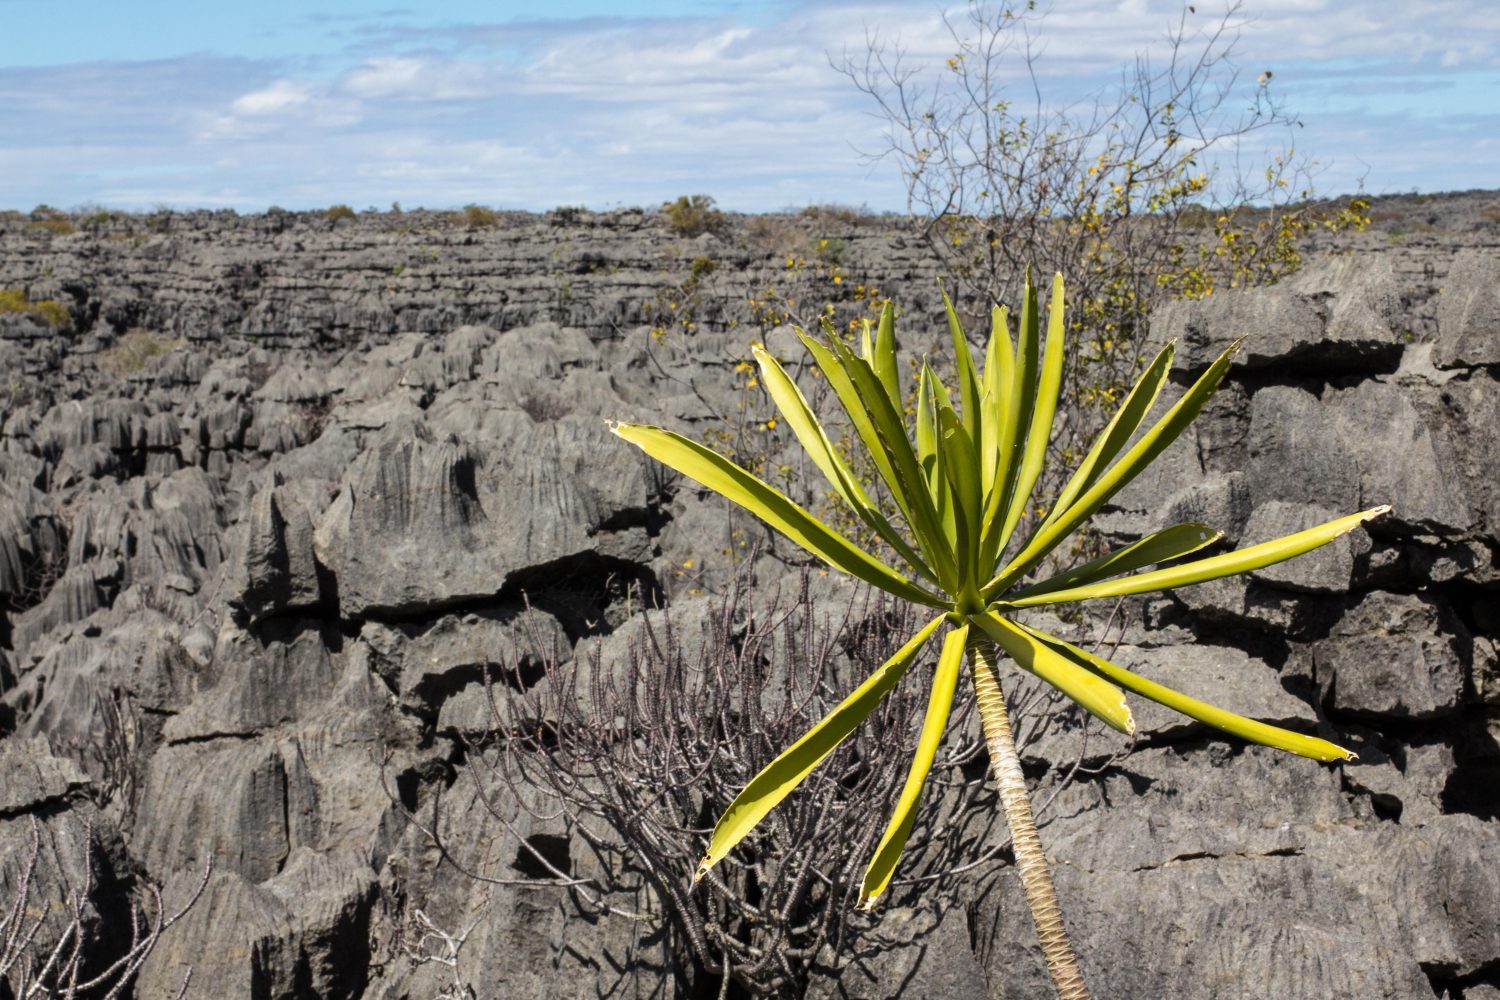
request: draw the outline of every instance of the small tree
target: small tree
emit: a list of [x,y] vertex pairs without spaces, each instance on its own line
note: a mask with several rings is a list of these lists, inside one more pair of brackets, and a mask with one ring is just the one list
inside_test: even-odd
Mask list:
[[1201,523],[1175,525],[1042,581],[1028,582],[1028,575],[1175,440],[1199,413],[1230,366],[1233,345],[1154,423],[1138,435],[1172,367],[1172,344],[1151,363],[1028,538],[1017,536],[1044,465],[1063,379],[1066,332],[1062,276],[1055,278],[1044,345],[1038,296],[1027,280],[1015,343],[1006,309],[996,307],[982,370],[974,361],[958,317],[948,304],[958,386],[953,393],[923,366],[912,428],[904,423],[892,308],[887,305],[876,332],[866,326],[858,356],[830,329],[827,343],[801,336],[875,466],[894,509],[882,510],[854,476],[785,369],[761,347],[754,350],[763,381],[785,421],[838,496],[905,564],[898,572],[807,512],[779,491],[701,444],[657,427],[617,423],[614,432],[666,465],[733,501],[825,562],[931,614],[914,636],[827,715],[751,780],[718,821],[695,877],[702,879],[875,710],[939,632],[944,636],[915,755],[892,816],[866,870],[859,905],[867,909],[887,890],[915,820],[917,807],[949,719],[965,654],[1001,801],[1011,830],[1016,862],[1053,981],[1062,998],[1087,998],[1087,991],[1059,912],[1048,865],[1042,853],[997,672],[997,649],[1118,731],[1135,730],[1125,690],[1244,739],[1323,761],[1350,759],[1351,752],[1324,740],[1251,720],[1188,697],[1015,619],[1027,608],[1172,589],[1263,568],[1324,545],[1390,508],[1378,507],[1263,544],[1143,572],[1146,567],[1199,554],[1222,536]]
[[1151,310],[1167,296],[1203,297],[1217,289],[1272,282],[1300,266],[1299,239],[1314,225],[1362,224],[1361,198],[1337,212],[1308,207],[1310,165],[1287,146],[1274,146],[1296,123],[1273,94],[1270,70],[1244,79],[1231,61],[1239,3],[1207,22],[1189,6],[1166,39],[1164,58],[1138,56],[1117,85],[1085,98],[1056,94],[1035,31],[1042,19],[1033,2],[1019,5],[972,2],[964,15],[946,21],[953,53],[940,66],[915,65],[906,50],[871,35],[862,54],[845,54],[834,65],[873,100],[884,126],[883,146],[867,154],[872,161],[894,160],[905,182],[908,213],[958,289],[986,304],[1018,299],[1026,266],[1070,275],[1076,405],[1102,412],[1141,360],[1135,354]]
[[682,195],[674,201],[661,205],[669,229],[677,235],[690,238],[706,234],[718,234],[727,226],[727,218],[715,208],[715,200],[710,196],[702,194]]

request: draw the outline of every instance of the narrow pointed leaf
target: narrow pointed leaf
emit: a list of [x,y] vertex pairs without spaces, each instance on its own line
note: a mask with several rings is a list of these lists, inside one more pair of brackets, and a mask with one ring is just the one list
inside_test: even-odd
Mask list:
[[981,399],[981,421],[982,427],[980,451],[982,460],[982,481],[987,499],[995,479],[1002,420],[1002,409],[999,395],[992,388],[991,372],[999,367],[997,339],[992,338],[986,350],[986,365],[983,380],[984,387]]
[[829,383],[876,468],[908,524],[912,525],[912,516],[902,492],[899,478],[892,467],[878,433],[851,380],[833,352],[813,338],[800,331],[798,335]]
[[962,421],[966,432],[977,448],[982,446],[982,432],[980,400],[982,395],[979,374],[975,367],[970,347],[955,308],[947,293],[944,289],[942,294],[955,355],[957,384],[959,388],[962,405]]
[[[1035,484],[1041,473],[1051,439],[1063,374],[1065,343],[1065,301],[1063,277],[1059,272],[1054,277],[1049,313],[1047,337],[1028,435],[1021,456],[1019,471],[1002,532],[996,548],[997,553],[1003,550],[1029,505]],[[1037,309],[1033,300],[1032,309]]]
[[1013,390],[1015,375],[1015,360],[1010,337],[1007,310],[1001,305],[992,310],[992,327],[985,374],[986,395],[985,404],[991,411],[990,419],[995,426],[995,433],[986,445],[986,501],[983,522],[985,526],[981,544],[980,564],[987,573],[1001,554],[998,545],[1003,523],[1003,507],[1008,498],[1008,489],[1015,448],[1015,423],[1019,418],[1019,398]]
[[1014,400],[1013,419],[1008,427],[1012,438],[1011,453],[1012,457],[1006,499],[1007,503],[1013,502],[1015,485],[1025,461],[1025,446],[1031,425],[1036,400],[1037,376],[1040,365],[1041,346],[1037,292],[1028,270],[1023,293],[1022,309],[1017,331],[1015,361],[1010,392]]
[[950,631],[946,637],[930,692],[929,701],[917,747],[903,788],[889,824],[866,871],[858,909],[868,910],[888,887],[912,828],[923,789],[947,725],[967,641],[968,629],[966,625]]
[[762,381],[778,410],[791,428],[806,452],[844,502],[919,574],[936,583],[934,574],[875,505],[835,448],[798,387],[777,361],[761,347],[757,346],[751,349],[761,371]]
[[934,406],[932,385],[935,378],[929,366],[924,362],[919,378],[916,405],[916,423],[915,438],[918,463],[927,475],[929,484],[931,483],[932,469],[937,450],[937,424]]
[[969,617],[970,622],[978,626],[1022,668],[1048,682],[1114,729],[1127,734],[1134,733],[1135,723],[1120,688],[1062,655],[1013,622],[991,611]]
[[1146,566],[1177,559],[1202,549],[1222,538],[1222,534],[1201,523],[1186,523],[1162,530],[1060,574],[1006,595],[1005,603],[1010,604],[1020,598],[1053,593],[1061,590],[1093,583],[1136,571]]
[[755,776],[736,797],[715,826],[707,852],[700,862],[694,877],[695,882],[721,860],[780,802],[808,776],[874,709],[900,679],[945,619],[939,615],[931,621],[824,718]]
[[977,589],[984,580],[977,565],[982,517],[981,487],[978,476],[978,461],[973,445],[959,419],[951,408],[943,407],[939,412],[941,441],[946,475],[953,499],[955,529],[954,542],[957,559],[960,594],[972,608],[982,607]]
[[952,503],[946,480],[945,461],[939,442],[939,429],[937,417],[937,379],[930,367],[924,362],[919,381],[917,403],[916,428],[917,456],[928,492],[946,543],[945,551],[951,552],[953,548],[954,530]]
[[882,308],[877,330],[875,345],[875,354],[872,366],[894,407],[901,409],[901,396],[898,360],[894,328],[894,307],[892,302],[887,300]]
[[1237,340],[1209,368],[1172,408],[1149,430],[1106,472],[1063,513],[1049,523],[1044,524],[1021,551],[984,590],[986,601],[991,599],[1032,568],[1049,552],[1161,454],[1192,422],[1215,391],[1230,365],[1232,355],[1241,343]]
[[1064,641],[1029,628],[1033,636],[1059,653],[1066,655],[1125,689],[1212,727],[1246,740],[1324,762],[1355,759],[1355,754],[1328,741],[1250,719],[1206,703],[1152,681]]
[[872,370],[835,340],[830,347],[855,390],[857,399],[867,415],[897,480],[893,490],[903,496],[909,516],[909,523],[922,551],[947,590],[953,590],[956,574],[951,551],[944,543],[946,536],[899,413],[885,396]]
[[614,432],[659,461],[726,498],[733,501],[827,563],[892,594],[929,606],[943,606],[942,600],[911,583],[817,519],[773,487],[704,446],[672,432],[646,425],[614,424]]
[[1021,316],[1018,326],[1014,361],[1010,368],[1010,385],[1004,388],[1003,438],[995,486],[986,514],[987,533],[981,544],[981,559],[986,563],[999,558],[1024,507],[1024,500],[1018,496],[1017,487],[1026,460],[1026,446],[1035,409],[1040,352],[1040,336],[1036,290],[1028,270],[1024,288]]
[[1175,340],[1163,348],[1138,380],[1058,497],[1044,524],[1049,523],[1066,511],[1076,498],[1096,481],[1132,437],[1156,401],[1170,371],[1175,349]]
[[1018,608],[1168,590],[1252,571],[1276,564],[1320,547],[1351,531],[1360,524],[1389,512],[1390,506],[1381,506],[1335,520],[1277,539],[1238,550],[1155,571],[1028,596],[998,603],[1002,607]]

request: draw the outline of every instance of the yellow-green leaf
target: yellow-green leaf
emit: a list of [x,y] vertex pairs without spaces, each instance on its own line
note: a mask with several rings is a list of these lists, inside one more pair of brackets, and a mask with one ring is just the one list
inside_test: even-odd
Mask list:
[[1134,733],[1134,720],[1120,688],[1062,655],[1013,622],[992,611],[969,616],[970,622],[978,626],[1022,668],[1051,684],[1091,713],[1118,731],[1128,734]]
[[1325,762],[1355,759],[1355,754],[1328,741],[1250,719],[1206,703],[1147,679],[1069,643],[1033,629],[1027,629],[1034,637],[1061,655],[1065,655],[1132,692],[1212,727],[1249,741]]
[[931,621],[826,716],[754,777],[736,797],[715,826],[707,852],[699,864],[693,880],[699,880],[738,843],[779,803],[809,775],[874,709],[900,679],[945,619],[941,614]]
[[1230,365],[1231,355],[1240,346],[1237,340],[1209,368],[1172,408],[1125,453],[1116,464],[1098,478],[1066,511],[1040,528],[1025,547],[983,590],[986,600],[991,600],[1033,567],[1062,540],[1070,535],[1101,506],[1140,473],[1188,427],[1214,392]]
[[1020,468],[1002,531],[994,549],[997,554],[1003,550],[1029,504],[1035,484],[1042,470],[1051,438],[1063,372],[1065,345],[1065,300],[1062,274],[1054,275],[1045,350],[1034,400],[1029,432],[1021,457]]
[[892,489],[904,497],[909,523],[922,551],[947,590],[953,590],[956,584],[956,570],[944,530],[900,415],[881,389],[878,380],[869,366],[836,340],[829,345],[856,392],[856,398],[864,409],[897,479]]
[[1068,509],[1082,491],[1092,486],[1134,434],[1157,399],[1169,373],[1175,350],[1175,339],[1164,347],[1138,380],[1058,497],[1044,523],[1049,524]]
[[1201,523],[1185,523],[1151,534],[1134,543],[1109,552],[1098,558],[1052,577],[1016,591],[1006,597],[1004,603],[1010,605],[1018,599],[1045,594],[1051,594],[1064,589],[1092,583],[1135,571],[1145,566],[1177,559],[1206,547],[1221,538],[1222,534]]
[[1352,530],[1360,524],[1388,512],[1391,508],[1384,505],[1335,520],[1277,539],[1238,550],[1155,571],[998,602],[999,606],[1017,608],[1168,590],[1261,569],[1305,553],[1330,542]]
[[876,335],[875,352],[872,366],[893,405],[900,408],[902,402],[899,375],[899,367],[894,329],[894,307],[892,302],[887,300],[882,308]]
[[901,493],[900,481],[892,467],[872,421],[851,380],[831,350],[799,330],[799,337],[825,376],[881,477],[885,481],[908,524],[912,524],[912,515]]
[[965,430],[977,451],[982,445],[981,386],[967,338],[955,308],[945,289],[942,294],[955,354],[956,374],[962,405],[962,420]]
[[936,584],[936,576],[874,504],[835,448],[798,387],[777,361],[757,344],[752,352],[760,368],[763,382],[778,410],[791,428],[806,452],[844,502],[903,558],[918,573]]
[[943,607],[944,601],[908,581],[807,512],[782,493],[710,449],[672,432],[646,425],[613,424],[614,433],[645,451],[648,455],[737,504],[829,564],[894,595],[928,606]]
[[[1013,444],[1005,428],[1008,389],[1011,383],[1014,361],[1006,311],[1003,307],[997,306],[992,309],[992,319],[990,337],[986,350],[985,368],[982,376],[983,390],[982,400],[984,425],[981,449],[984,457],[984,480],[987,502],[997,483],[1008,474],[1008,469],[1002,469],[1002,453]],[[998,500],[993,504],[987,503],[987,508],[998,505]]]
[[947,725],[969,630],[967,624],[947,633],[929,696],[929,701],[918,743],[906,781],[888,826],[866,871],[858,908],[868,910],[887,888],[911,831],[921,795]]

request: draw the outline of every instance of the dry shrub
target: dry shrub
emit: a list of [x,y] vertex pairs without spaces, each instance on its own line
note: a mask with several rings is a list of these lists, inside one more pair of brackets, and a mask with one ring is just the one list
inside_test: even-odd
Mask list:
[[180,339],[172,339],[152,332],[137,328],[124,333],[113,346],[100,353],[98,361],[99,371],[116,378],[123,378],[141,372],[152,359],[165,355],[184,342]]

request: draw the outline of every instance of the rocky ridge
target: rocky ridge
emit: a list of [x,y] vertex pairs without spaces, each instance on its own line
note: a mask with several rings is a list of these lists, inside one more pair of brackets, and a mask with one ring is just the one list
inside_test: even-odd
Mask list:
[[[517,215],[472,232],[430,218],[172,215],[157,230],[116,220],[45,239],[11,223],[0,235],[0,286],[68,306],[63,329],[32,313],[0,313],[0,402],[0,903],[14,890],[35,817],[46,834],[35,890],[62,898],[84,861],[99,866],[90,919],[104,921],[120,885],[150,881],[180,900],[215,861],[204,895],[141,969],[136,996],[171,995],[187,969],[216,996],[435,997],[442,971],[387,954],[392,896],[480,918],[458,960],[479,995],[693,995],[719,986],[683,975],[668,939],[581,909],[566,893],[474,884],[443,869],[403,813],[453,785],[463,729],[482,721],[484,664],[511,661],[535,681],[632,629],[640,593],[687,610],[724,589],[731,555],[757,533],[616,442],[603,419],[642,417],[766,450],[770,467],[794,461],[756,421],[769,411],[736,369],[754,336],[790,354],[788,330],[763,328],[742,290],[772,283],[784,264],[740,223],[726,235],[680,240],[645,213]],[[1178,386],[1240,334],[1253,337],[1209,413],[1098,520],[1107,539],[1127,539],[1176,520],[1202,519],[1247,544],[1384,501],[1393,515],[1311,558],[1124,608],[1118,662],[1257,718],[1338,735],[1361,759],[1333,769],[1226,742],[1144,707],[1136,746],[1042,739],[1027,751],[1034,776],[1066,770],[1080,753],[1101,767],[1061,790],[1042,828],[1086,972],[1102,993],[1124,997],[1488,997],[1500,986],[1500,661],[1495,648],[1500,444],[1500,222],[1485,223],[1485,195],[1437,206],[1473,224],[1456,232],[1353,236],[1280,285],[1169,305],[1153,319],[1153,339],[1178,338]],[[1013,873],[991,866],[934,894],[901,899],[810,982],[810,996],[1044,996],[1044,972]],[[937,330],[935,274],[921,247],[890,221],[842,223],[840,267],[906,302],[904,350],[921,350]],[[526,870],[526,843],[558,831],[498,826],[471,804],[446,819],[463,860],[497,875]],[[701,259],[693,326],[655,335]],[[120,371],[118,348],[132,330],[155,336],[163,350]],[[791,572],[774,547],[755,569],[766,580]]]

